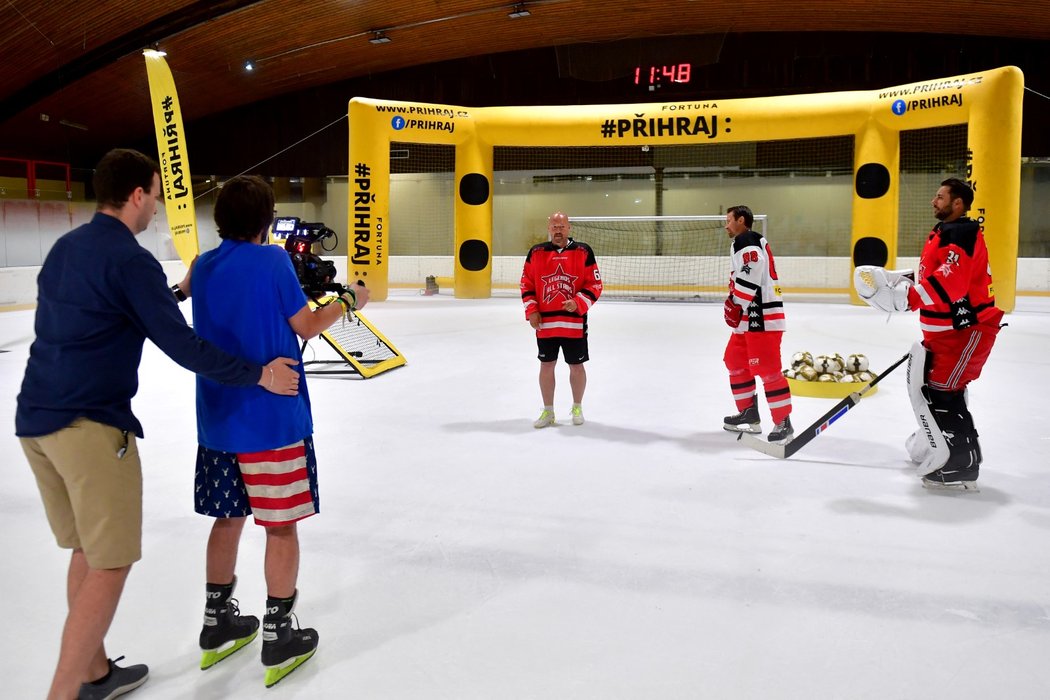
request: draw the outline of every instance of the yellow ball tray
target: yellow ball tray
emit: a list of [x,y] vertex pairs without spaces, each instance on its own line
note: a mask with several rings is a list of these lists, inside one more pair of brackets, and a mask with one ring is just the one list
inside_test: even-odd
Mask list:
[[[800,381],[788,378],[788,382],[792,395],[797,396],[832,399],[842,399],[854,392],[860,392],[868,384],[864,382],[851,382],[845,383],[839,382]],[[876,393],[879,386],[874,386],[865,394],[866,398]]]

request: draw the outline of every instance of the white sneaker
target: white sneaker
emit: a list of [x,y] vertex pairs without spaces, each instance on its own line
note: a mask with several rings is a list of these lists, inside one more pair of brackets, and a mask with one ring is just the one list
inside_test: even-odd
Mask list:
[[572,421],[573,425],[580,425],[584,424],[584,417],[582,411],[582,407],[578,406],[573,406],[571,410]]
[[555,424],[555,413],[551,410],[544,409],[537,420],[534,423],[534,428],[539,429],[551,426]]

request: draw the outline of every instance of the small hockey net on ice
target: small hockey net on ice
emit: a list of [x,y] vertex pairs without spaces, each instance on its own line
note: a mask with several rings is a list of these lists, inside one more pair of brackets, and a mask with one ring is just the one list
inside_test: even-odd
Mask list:
[[[320,337],[335,353],[339,359],[326,358],[317,354],[309,355],[305,352],[309,343],[304,341],[303,347],[306,372],[312,374],[356,374],[364,378],[369,378],[406,364],[404,356],[361,312],[355,312],[351,318],[342,322],[337,322],[321,333]],[[312,309],[319,305],[313,300],[308,301]]]
[[[697,301],[720,302],[725,296],[728,282],[730,242],[724,229],[725,214],[685,216],[585,217],[570,217],[572,238],[588,243],[594,251],[604,284],[603,297],[642,300]],[[753,230],[767,235],[767,215],[755,215]]]

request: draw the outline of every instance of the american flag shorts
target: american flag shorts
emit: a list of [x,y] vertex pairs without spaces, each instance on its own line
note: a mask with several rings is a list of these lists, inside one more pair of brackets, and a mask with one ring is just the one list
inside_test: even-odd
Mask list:
[[244,517],[251,514],[259,526],[287,525],[319,512],[319,497],[316,462],[312,438],[308,437],[301,441],[276,449],[250,453],[230,453],[198,446],[195,485],[195,512],[212,517]]

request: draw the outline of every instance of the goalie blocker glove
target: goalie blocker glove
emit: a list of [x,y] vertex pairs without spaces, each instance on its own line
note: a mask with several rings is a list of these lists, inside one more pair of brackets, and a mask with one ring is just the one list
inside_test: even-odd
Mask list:
[[876,266],[863,265],[855,267],[854,276],[854,285],[859,297],[872,307],[885,312],[909,311],[908,293],[915,280],[911,270],[895,271]]

